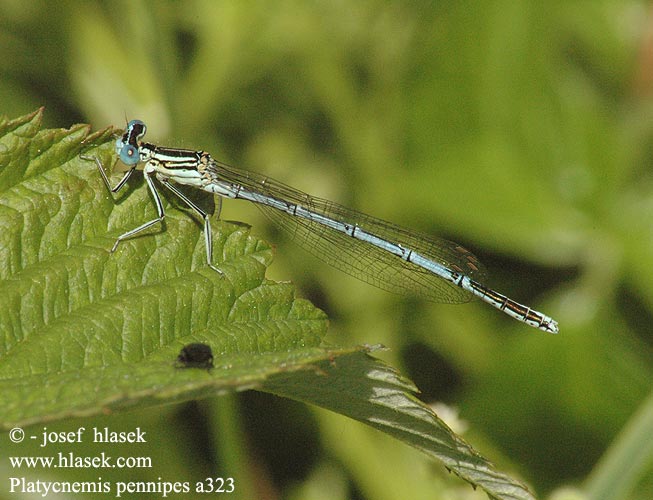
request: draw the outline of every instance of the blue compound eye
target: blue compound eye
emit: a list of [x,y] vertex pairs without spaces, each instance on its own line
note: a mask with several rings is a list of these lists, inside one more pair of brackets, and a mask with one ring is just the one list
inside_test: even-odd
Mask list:
[[131,120],[128,124],[124,134],[122,137],[122,143],[131,145],[137,147],[138,145],[138,141],[145,135],[146,131],[146,126],[143,121],[137,120]]
[[140,120],[131,120],[127,126],[127,135],[131,138],[139,139],[145,135],[146,131],[146,126],[144,122]]
[[136,165],[140,160],[138,149],[134,146],[130,144],[123,144],[119,152],[120,159],[124,164],[129,166]]

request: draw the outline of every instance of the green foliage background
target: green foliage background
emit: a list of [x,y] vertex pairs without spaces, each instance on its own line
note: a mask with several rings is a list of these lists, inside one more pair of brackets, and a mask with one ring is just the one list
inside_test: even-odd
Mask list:
[[[381,356],[415,380],[425,401],[443,401],[458,408],[468,427],[465,437],[489,458],[527,480],[540,496],[644,499],[653,496],[652,451],[645,447],[652,428],[653,294],[653,68],[650,5],[635,1],[562,2],[512,1],[441,2],[327,1],[58,2],[0,0],[0,112],[13,118],[45,105],[45,125],[59,128],[86,121],[98,129],[138,117],[148,124],[148,140],[172,146],[205,149],[224,162],[265,173],[299,189],[413,228],[452,238],[474,251],[491,271],[491,286],[558,319],[562,333],[554,338],[534,331],[479,303],[455,307],[423,303],[378,291],[320,264],[273,230],[256,210],[240,202],[224,202],[222,218],[246,222],[278,248],[268,278],[291,281],[332,318],[327,340],[339,346],[381,342],[392,349]],[[411,449],[343,417],[250,391],[244,394],[102,418],[58,423],[65,431],[80,425],[140,426],[161,437],[158,446],[167,460],[156,473],[184,480],[188,470],[236,475],[252,495],[270,498],[461,498],[470,488]]]

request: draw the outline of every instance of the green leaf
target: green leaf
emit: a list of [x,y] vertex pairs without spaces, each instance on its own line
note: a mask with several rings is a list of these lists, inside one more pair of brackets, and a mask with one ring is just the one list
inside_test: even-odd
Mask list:
[[358,420],[382,431],[420,450],[443,463],[447,469],[464,479],[475,487],[480,487],[492,497],[504,499],[534,499],[527,487],[499,471],[437,417],[434,412],[410,393],[418,390],[410,381],[400,376],[394,369],[363,353],[358,352],[318,364],[318,370],[304,373],[300,377],[293,374],[280,375],[263,383],[263,390],[282,396],[317,405]]
[[[114,201],[102,182],[94,162],[79,157],[97,155],[110,165],[114,130],[105,130],[89,136],[89,126],[75,126],[68,130],[39,130],[42,110],[23,118],[0,123],[0,293],[5,305],[0,311],[0,392],[4,401],[0,408],[0,424],[5,427],[35,423],[67,416],[112,411],[126,406],[168,403],[256,385],[272,374],[300,368],[332,355],[319,347],[328,323],[323,313],[304,300],[296,299],[291,284],[266,281],[264,271],[272,256],[270,246],[251,237],[247,226],[223,223],[216,224],[215,253],[224,277],[206,267],[201,229],[191,216],[169,207],[165,227],[123,242],[112,255],[109,251],[117,235],[153,216],[154,207],[146,189],[138,189]],[[180,349],[189,342],[209,343],[217,360],[215,370],[179,370],[173,366]]]
[[586,482],[585,489],[588,498],[594,500],[607,500],[615,498],[625,498],[634,497],[632,492],[635,486],[653,462],[653,441],[651,437],[653,433],[653,393],[650,393],[594,468]]
[[[114,200],[101,180],[95,162],[84,158],[99,157],[105,166],[112,163],[114,130],[108,129],[90,135],[88,126],[78,125],[68,130],[40,130],[42,110],[14,121],[0,120],[0,296],[5,300],[0,312],[0,428],[40,423],[61,418],[171,403],[245,389],[259,389],[327,408],[375,427],[436,458],[450,470],[499,499],[532,499],[528,488],[496,470],[412,395],[416,388],[390,368],[368,355],[372,347],[328,348],[321,345],[328,325],[325,315],[305,300],[295,298],[293,285],[268,281],[263,274],[273,255],[268,245],[252,237],[246,225],[222,222],[214,224],[214,256],[224,275],[212,271],[206,264],[201,226],[187,213],[168,205],[165,226],[122,242],[115,253],[109,253],[116,236],[154,217],[154,206],[146,188],[132,184]],[[174,363],[181,348],[192,341],[211,345],[215,359],[213,369],[176,369]]]

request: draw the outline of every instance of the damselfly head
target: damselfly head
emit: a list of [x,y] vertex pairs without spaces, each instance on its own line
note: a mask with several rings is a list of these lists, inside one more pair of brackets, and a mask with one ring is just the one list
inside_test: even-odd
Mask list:
[[121,161],[128,166],[136,165],[140,160],[138,148],[139,148],[139,140],[146,134],[146,126],[141,120],[131,120],[128,124],[122,137],[116,140],[116,152],[119,156]]

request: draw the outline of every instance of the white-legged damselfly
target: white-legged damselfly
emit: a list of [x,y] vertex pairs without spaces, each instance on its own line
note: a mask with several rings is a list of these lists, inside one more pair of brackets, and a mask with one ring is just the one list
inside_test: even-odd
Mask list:
[[144,165],[144,177],[155,201],[157,217],[119,236],[112,249],[112,253],[121,241],[134,235],[163,220],[165,215],[164,208],[154,182],[154,178],[176,195],[203,218],[207,263],[215,271],[222,273],[212,262],[212,236],[208,214],[179,190],[176,184],[198,188],[222,197],[251,201],[307,250],[331,265],[366,282],[389,291],[416,295],[435,302],[461,303],[476,297],[522,322],[550,333],[558,333],[558,323],[548,316],[521,304],[483,285],[484,274],[476,257],[457,243],[418,233],[326,200],[311,196],[263,175],[238,169],[216,161],[207,152],[163,147],[141,142],[147,128],[142,121],[132,120],[116,143],[116,151],[121,161],[130,168],[112,189],[100,160],[94,158],[106,185],[113,193],[121,189],[139,164]]

